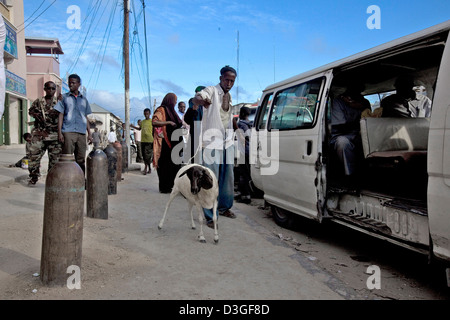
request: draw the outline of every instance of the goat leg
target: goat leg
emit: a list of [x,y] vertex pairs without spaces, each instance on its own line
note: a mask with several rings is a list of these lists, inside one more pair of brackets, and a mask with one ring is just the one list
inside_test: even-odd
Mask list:
[[217,210],[218,202],[216,199],[213,206],[213,215],[214,233],[214,242],[217,244],[219,242],[219,238],[217,224]]
[[206,240],[203,233],[203,210],[201,206],[198,206],[199,212],[199,218],[198,216],[200,227],[200,232],[198,237],[200,242],[202,243],[206,243]]
[[193,204],[189,202],[189,210],[191,218],[191,225],[192,229],[194,229],[195,231],[196,227],[193,216],[193,212],[194,206]]
[[164,221],[170,205],[173,200],[178,193],[179,192],[172,192],[170,195],[169,201],[167,202],[165,210],[162,218],[158,226],[158,229],[161,230],[163,226]]

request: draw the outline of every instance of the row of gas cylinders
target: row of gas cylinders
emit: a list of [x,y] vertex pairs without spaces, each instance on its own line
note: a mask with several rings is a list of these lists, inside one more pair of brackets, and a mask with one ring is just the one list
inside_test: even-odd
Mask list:
[[43,283],[49,285],[55,284],[64,285],[68,279],[67,268],[71,266],[81,267],[81,263],[84,205],[86,196],[86,213],[89,218],[108,219],[108,195],[117,194],[117,183],[122,180],[122,174],[128,170],[128,149],[126,143],[116,142],[107,146],[104,150],[97,148],[90,152],[86,161],[86,178],[82,169],[75,161],[74,155],[68,154],[61,154],[59,160],[47,174],[45,190],[43,234],[40,277]]

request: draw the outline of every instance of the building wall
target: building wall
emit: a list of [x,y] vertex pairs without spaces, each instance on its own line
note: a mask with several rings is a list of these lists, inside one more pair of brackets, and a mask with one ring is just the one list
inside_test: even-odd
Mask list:
[[43,96],[45,93],[43,89],[44,85],[47,81],[53,81],[57,86],[57,90],[56,94],[58,95],[63,90],[61,89],[62,83],[62,79],[55,74],[43,74],[37,73],[33,74],[28,72],[27,77],[27,96],[30,102],[31,103],[38,98]]
[[[25,32],[18,32],[20,29],[16,33],[17,39],[18,59],[7,65],[6,69],[26,80],[27,70],[26,61],[25,38]],[[15,26],[22,26],[23,29],[24,13],[23,0],[15,0],[11,2],[14,4],[10,8],[11,18],[10,22]]]
[[27,109],[28,111],[28,101],[26,91],[26,61],[25,38],[24,32],[19,32],[18,26],[23,26],[24,18],[24,11],[23,0],[10,0],[7,6],[0,2],[0,10],[6,23],[10,28],[11,32],[15,33],[16,41],[17,57],[14,59],[5,57],[5,71],[7,79],[5,101],[5,115],[0,121],[0,145],[5,144],[19,144],[24,142],[22,137],[23,133],[29,131]]
[[43,73],[41,74],[49,73],[53,73],[59,76],[60,72],[60,64],[55,58],[50,55],[46,56],[28,55],[26,58],[27,64],[26,71],[30,73]]

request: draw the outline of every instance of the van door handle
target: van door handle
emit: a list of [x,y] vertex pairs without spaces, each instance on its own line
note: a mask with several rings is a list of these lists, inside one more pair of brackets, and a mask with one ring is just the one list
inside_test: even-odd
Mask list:
[[309,156],[312,154],[313,141],[311,140],[309,140],[305,143],[307,143],[306,150],[306,155]]

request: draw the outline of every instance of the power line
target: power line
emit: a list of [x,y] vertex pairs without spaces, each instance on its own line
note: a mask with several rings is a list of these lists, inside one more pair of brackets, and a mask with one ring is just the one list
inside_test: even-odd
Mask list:
[[[145,4],[142,0],[143,4],[140,14],[136,16],[136,10],[133,9],[135,22],[134,23],[133,39],[132,42],[131,53],[133,57],[132,61],[134,62],[137,67],[135,68],[138,74],[140,84],[143,92],[147,92],[148,106],[151,107],[151,97],[149,75],[148,58],[146,26],[145,13]],[[144,37],[146,42],[145,45],[146,61],[144,62],[143,52],[143,48],[141,42],[140,34],[138,31],[138,24],[140,21],[142,15],[144,18]],[[145,62],[146,68],[146,87],[144,84],[142,75],[139,66],[142,66]],[[138,62],[138,56],[139,54],[140,64]],[[134,1],[133,4],[134,9]]]
[[41,7],[45,2],[47,0],[43,0],[36,10],[25,20],[24,21],[23,23],[18,26],[17,27],[17,28],[21,27],[30,19],[34,16],[34,15]]
[[147,79],[148,93],[149,103],[150,108],[151,106],[151,92],[150,88],[149,71],[148,52],[147,33],[146,21],[145,8],[145,2],[146,1],[142,0],[143,11],[144,25],[144,29],[145,47],[146,61]]
[[[95,81],[94,88],[96,87],[101,71],[103,64],[104,59],[106,54],[106,50],[108,46],[110,36],[113,24],[113,22],[117,7],[117,5],[115,5],[110,15],[107,26],[104,33],[101,46],[99,48],[99,52],[97,56],[100,56],[100,52],[103,47],[103,52],[99,68],[97,73],[97,77]],[[91,76],[94,74],[95,70],[95,65],[92,73]],[[106,36],[107,32],[108,34],[106,38]],[[89,81],[88,85],[90,83],[90,79]],[[105,41],[105,37],[106,39],[106,44]]]
[[87,38],[89,34],[95,18],[102,2],[102,1],[97,0],[96,4],[94,6],[93,10],[95,10],[88,27],[84,38],[79,47],[78,53],[77,54],[77,58],[73,61],[72,65],[68,68],[69,72],[70,73],[71,73],[73,69],[78,62],[86,47],[85,46]]
[[29,26],[44,13],[58,0],[55,0],[35,18],[27,25],[24,28],[17,32],[18,33],[22,32],[24,30]]

